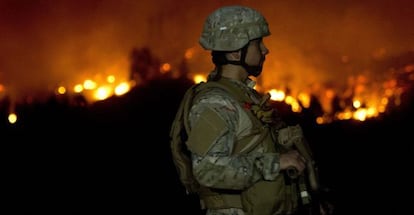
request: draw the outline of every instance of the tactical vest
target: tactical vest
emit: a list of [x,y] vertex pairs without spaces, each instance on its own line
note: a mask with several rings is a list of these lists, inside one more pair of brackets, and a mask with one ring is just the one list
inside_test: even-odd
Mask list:
[[[234,208],[241,208],[249,215],[267,215],[290,214],[296,211],[298,207],[299,192],[296,180],[292,180],[281,172],[274,181],[269,181],[262,180],[256,183],[248,189],[241,191],[213,189],[201,186],[198,192],[202,207],[211,209]],[[237,140],[233,153],[237,154],[244,153],[248,154],[254,151],[259,145],[263,147],[266,152],[281,152],[285,149],[278,144],[271,127],[261,119],[265,116],[269,110],[262,110],[263,100],[262,104],[255,104],[252,100],[243,90],[227,79],[223,78],[218,81],[204,83],[203,85],[199,86],[198,93],[194,100],[210,89],[215,88],[221,88],[238,101],[243,108],[247,104],[252,106],[249,108],[244,108],[246,117],[252,122],[252,128],[248,134]],[[194,141],[193,142],[190,137],[186,144],[189,149],[199,151],[208,149],[208,145],[200,145],[200,142]],[[212,122],[214,125],[214,118]]]

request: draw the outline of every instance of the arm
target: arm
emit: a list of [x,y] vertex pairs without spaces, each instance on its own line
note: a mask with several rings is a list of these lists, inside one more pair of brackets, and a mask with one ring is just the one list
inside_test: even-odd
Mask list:
[[[312,151],[305,138],[302,129],[299,124],[294,126],[289,126],[278,131],[279,134],[278,139],[279,143],[286,148],[292,148],[298,152],[306,160],[307,176],[309,180],[310,186],[314,192],[319,189],[319,181],[315,164]],[[292,166],[287,168],[288,172],[289,177],[296,178],[300,173],[296,167]]]

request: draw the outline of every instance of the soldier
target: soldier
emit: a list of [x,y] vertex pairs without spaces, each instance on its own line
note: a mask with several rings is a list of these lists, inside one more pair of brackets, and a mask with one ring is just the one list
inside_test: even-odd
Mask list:
[[[202,208],[206,209],[206,215],[245,215],[264,215],[293,214],[298,212],[301,205],[309,203],[309,194],[300,179],[313,161],[308,152],[303,153],[293,146],[298,142],[305,143],[300,126],[287,126],[279,117],[268,101],[269,94],[263,96],[253,88],[255,83],[251,76],[258,77],[262,72],[262,66],[269,51],[264,43],[263,38],[270,35],[267,21],[260,12],[248,7],[235,5],[222,7],[216,10],[207,17],[199,42],[204,49],[211,51],[214,68],[203,87],[195,88],[194,97],[183,117],[188,121],[186,145],[191,155],[191,171],[195,180],[200,186],[195,189],[199,196]],[[313,179],[313,186],[317,190],[317,183]]]

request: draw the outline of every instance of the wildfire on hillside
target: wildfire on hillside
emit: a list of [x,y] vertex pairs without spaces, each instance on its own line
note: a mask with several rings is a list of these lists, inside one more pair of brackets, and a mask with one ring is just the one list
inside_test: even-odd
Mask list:
[[[366,119],[376,117],[385,112],[387,108],[399,106],[401,103],[403,93],[409,88],[413,87],[414,79],[414,64],[410,64],[395,72],[396,76],[381,83],[374,83],[379,88],[368,88],[372,84],[363,74],[356,77],[349,77],[353,80],[345,92],[339,92],[332,88],[319,89],[315,91],[300,91],[296,94],[292,94],[289,90],[274,88],[267,89],[260,86],[255,87],[264,93],[269,92],[272,100],[279,102],[283,102],[290,106],[292,112],[300,112],[305,108],[311,108],[311,104],[312,100],[316,100],[321,106],[323,110],[323,114],[317,117],[316,123],[320,124],[329,123],[335,120],[347,120],[352,119],[361,121],[365,121]],[[193,76],[194,82],[206,81],[206,77],[200,74]],[[402,83],[400,78],[405,78]]]
[[[407,90],[413,87],[414,79],[414,63],[408,63],[399,68],[388,68],[388,72],[393,75],[381,81],[375,83],[366,76],[362,74],[353,77],[349,77],[347,81],[347,88],[340,92],[335,86],[325,87],[321,84],[305,89],[279,88],[263,87],[266,86],[272,86],[271,80],[262,79],[260,80],[254,80],[257,82],[256,89],[263,93],[270,93],[272,101],[283,102],[290,106],[292,112],[300,113],[304,109],[311,108],[311,102],[317,102],[321,106],[323,113],[316,118],[316,123],[320,124],[329,123],[336,120],[347,120],[351,119],[356,120],[363,121],[369,118],[377,117],[389,109],[387,108],[397,107],[401,104],[402,96]],[[83,103],[77,103],[73,105],[87,105],[99,101],[107,99],[113,96],[122,96],[135,87],[139,87],[152,79],[163,78],[176,78],[185,76],[197,83],[206,81],[207,73],[193,73],[189,72],[184,60],[180,68],[173,70],[171,64],[167,63],[161,64],[156,61],[147,59],[143,62],[140,54],[133,62],[140,65],[130,71],[130,75],[129,79],[125,77],[117,77],[113,74],[107,75],[104,79],[101,75],[97,75],[95,79],[91,78],[85,79],[81,82],[66,86],[62,85],[58,86],[54,89],[54,95],[57,97],[66,95],[75,98],[83,97]],[[9,115],[9,123],[16,123],[18,114],[11,105]],[[186,52],[183,59],[190,60],[195,55]],[[0,84],[0,92],[6,91],[4,86]],[[149,52],[149,58],[153,58]]]
[[[213,9],[223,5],[221,1],[201,6],[196,1],[186,1],[179,4],[173,1],[90,1],[81,5],[71,1],[63,0],[29,4],[24,1],[7,1],[0,5],[0,49],[0,106],[6,104],[10,124],[20,118],[15,106],[35,103],[48,98],[51,92],[55,97],[71,98],[70,104],[83,106],[115,96],[122,96],[133,88],[144,86],[148,80],[183,77],[193,79],[195,83],[204,80],[211,68],[210,56],[196,42],[205,18]],[[373,117],[377,117],[391,108],[398,107],[404,100],[404,93],[413,87],[414,47],[412,21],[414,4],[410,1],[349,1],[340,3],[329,1],[318,2],[259,1],[232,1],[256,8],[264,13],[268,20],[271,36],[264,39],[270,51],[265,63],[263,75],[257,80],[257,91],[270,93],[273,100],[288,104],[293,112],[299,113],[317,103],[322,110],[316,121],[321,124],[339,120],[352,119],[362,121]]]

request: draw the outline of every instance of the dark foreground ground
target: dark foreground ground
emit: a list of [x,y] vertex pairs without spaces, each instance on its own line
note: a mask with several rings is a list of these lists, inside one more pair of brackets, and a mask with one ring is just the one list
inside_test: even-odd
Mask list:
[[[85,107],[70,107],[52,99],[48,104],[21,108],[23,119],[18,124],[11,126],[6,123],[1,124],[2,183],[4,205],[8,206],[17,214],[27,211],[31,213],[76,214],[106,213],[119,214],[138,214],[150,211],[155,214],[200,214],[197,200],[192,196],[187,196],[178,181],[170,156],[168,134],[170,125],[181,97],[189,82],[184,80],[155,81],[147,87],[135,89],[123,97],[113,98]],[[412,123],[413,119],[413,100],[409,92],[405,103],[398,110],[392,111],[379,118],[365,122],[344,121],[323,125],[314,124],[311,116],[305,115],[295,119],[302,124],[309,141],[314,149],[321,173],[322,183],[331,189],[327,198],[336,205],[336,214],[401,214],[412,207],[414,151]]]

